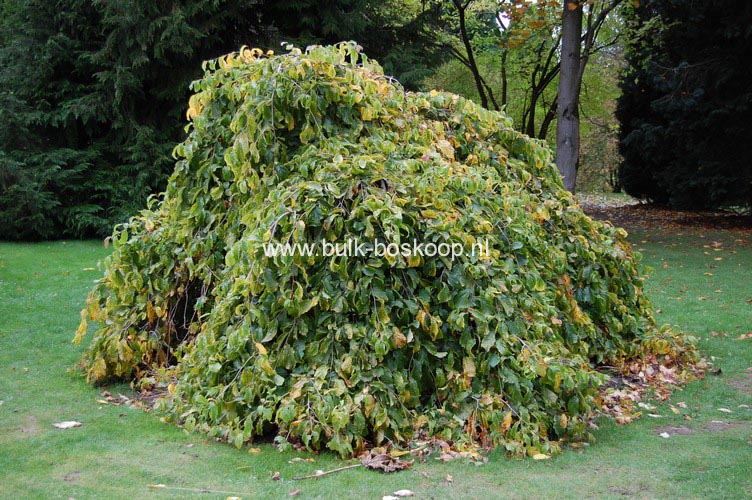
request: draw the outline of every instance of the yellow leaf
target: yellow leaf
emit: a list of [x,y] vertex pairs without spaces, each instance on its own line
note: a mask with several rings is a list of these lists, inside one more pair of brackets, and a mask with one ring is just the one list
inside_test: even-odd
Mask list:
[[416,267],[420,265],[421,261],[421,257],[418,255],[411,253],[410,254],[407,259],[408,267]]
[[513,422],[512,413],[508,411],[504,418],[501,426],[502,432],[504,432],[508,431],[511,426]]
[[521,355],[524,363],[525,362],[526,363],[529,358],[531,353],[527,347],[524,347],[521,352]]
[[98,301],[91,297],[87,299],[88,311],[89,320],[95,321],[99,319],[99,315],[100,309]]
[[153,305],[151,301],[147,301],[147,319],[150,323],[154,323],[154,322],[157,317]]
[[261,355],[267,355],[267,350],[261,343],[257,342],[256,341],[255,346],[256,348]]
[[292,387],[290,391],[290,396],[292,399],[296,399],[300,397],[302,394],[302,389],[305,384],[305,380],[299,380],[299,381],[295,383]]
[[85,335],[86,335],[88,326],[87,321],[87,310],[82,308],[81,313],[81,321],[76,331],[74,336],[73,343],[79,344]]
[[420,309],[417,314],[416,318],[419,323],[421,327],[425,328],[425,324],[426,314],[424,310]]
[[549,459],[552,457],[550,455],[542,454],[543,453],[534,454],[532,458],[535,460],[544,460]]
[[371,108],[364,106],[360,108],[360,112],[361,118],[364,121],[368,121],[372,119],[373,118],[373,114]]
[[262,363],[261,362],[261,367],[267,375],[271,375],[275,373],[275,371],[271,365],[268,359],[264,359]]
[[465,376],[469,378],[473,378],[476,373],[476,367],[474,362],[471,358],[465,357],[463,360],[463,371]]
[[410,450],[402,450],[392,449],[389,453],[391,457],[395,458],[406,455],[410,453]]
[[94,363],[90,369],[89,373],[89,377],[95,381],[98,381],[104,378],[106,374],[106,364],[103,358],[98,358]]
[[455,159],[454,149],[449,141],[443,139],[436,142],[436,148],[440,153],[444,157],[451,160]]
[[566,429],[566,428],[568,424],[568,418],[566,414],[560,414],[559,417],[559,422],[562,429]]

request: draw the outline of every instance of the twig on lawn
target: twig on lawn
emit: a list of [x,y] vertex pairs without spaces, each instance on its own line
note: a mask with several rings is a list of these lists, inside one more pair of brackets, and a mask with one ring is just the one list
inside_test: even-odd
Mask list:
[[351,465],[342,467],[327,471],[318,471],[318,473],[311,475],[294,477],[291,479],[296,480],[313,479],[315,478],[349,469],[363,466],[363,464],[361,463]]
[[244,493],[240,493],[231,491],[217,490],[206,488],[195,488],[185,487],[169,486],[162,484],[149,484],[148,487],[154,489],[164,489],[177,490],[198,493],[212,493],[229,495],[236,496],[240,496]]

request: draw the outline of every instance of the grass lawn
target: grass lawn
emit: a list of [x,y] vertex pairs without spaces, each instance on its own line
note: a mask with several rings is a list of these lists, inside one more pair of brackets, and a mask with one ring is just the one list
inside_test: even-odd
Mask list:
[[[98,274],[95,263],[107,253],[99,242],[60,242],[36,244],[0,244],[0,498],[192,497],[223,498],[229,496],[282,498],[299,489],[298,498],[358,497],[363,499],[380,498],[399,489],[411,489],[420,498],[662,497],[737,498],[752,496],[752,409],[740,405],[752,405],[752,339],[738,340],[739,335],[752,331],[752,242],[748,233],[685,231],[658,233],[635,231],[631,238],[655,273],[646,285],[664,321],[699,336],[701,349],[721,371],[676,393],[669,402],[683,414],[675,414],[668,404],[658,404],[652,412],[661,418],[646,417],[625,427],[602,420],[593,446],[544,461],[507,459],[502,453],[491,453],[488,464],[426,462],[415,464],[410,470],[388,475],[357,468],[311,480],[293,481],[291,477],[351,464],[326,453],[318,456],[278,452],[271,445],[262,445],[255,455],[161,423],[158,416],[126,407],[98,404],[99,392],[70,371],[84,347],[70,344],[86,294]],[[69,420],[83,422],[79,428],[58,431],[51,424]],[[288,461],[297,456],[313,456],[315,463]],[[125,386],[108,388],[113,395],[130,390]],[[278,482],[270,478],[275,471],[282,475]],[[658,435],[665,431],[672,436],[666,440]],[[164,484],[167,488],[149,488],[154,484]]]

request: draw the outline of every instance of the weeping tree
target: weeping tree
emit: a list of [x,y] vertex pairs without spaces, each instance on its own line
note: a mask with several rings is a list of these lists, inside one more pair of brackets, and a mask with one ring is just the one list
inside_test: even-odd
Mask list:
[[81,364],[89,381],[132,380],[141,387],[166,386],[160,407],[168,420],[239,445],[272,434],[280,447],[327,448],[346,456],[385,442],[402,447],[419,435],[451,440],[457,446],[501,446],[517,456],[557,451],[562,441],[587,436],[587,422],[599,409],[598,389],[606,379],[599,366],[619,367],[645,356],[661,357],[684,366],[696,357],[685,336],[656,325],[651,304],[643,292],[644,269],[626,241],[624,231],[589,219],[566,191],[546,146],[514,130],[508,117],[450,93],[408,93],[352,42],[332,47],[291,48],[283,56],[245,48],[205,64],[205,76],[194,84],[188,110],[188,138],[174,149],[176,165],[165,193],[112,234],[113,252],[104,262],[104,274],[89,295],[75,341],[83,340],[90,320],[97,324]]

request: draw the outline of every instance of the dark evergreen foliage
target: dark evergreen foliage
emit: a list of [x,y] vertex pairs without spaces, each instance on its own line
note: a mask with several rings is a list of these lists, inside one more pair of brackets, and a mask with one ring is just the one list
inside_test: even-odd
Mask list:
[[619,173],[624,189],[631,195],[680,208],[705,208],[752,206],[752,68],[752,4],[742,0],[723,0],[716,2],[697,2],[686,0],[648,0],[632,10],[629,20],[628,68],[621,81],[623,92],[617,112],[621,125],[620,149],[624,160]]
[[[38,239],[58,237],[83,237],[109,234],[114,223],[124,221],[146,203],[148,195],[162,190],[170,171],[172,147],[183,139],[189,84],[201,75],[201,62],[246,44],[278,48],[279,41],[288,36],[302,44],[334,41],[338,37],[363,39],[380,49],[365,48],[389,61],[384,55],[401,37],[405,25],[416,13],[406,14],[390,3],[359,0],[274,2],[269,0],[187,0],[179,2],[136,0],[7,0],[0,4],[0,171],[0,239]],[[420,69],[401,65],[390,68],[420,77]]]

